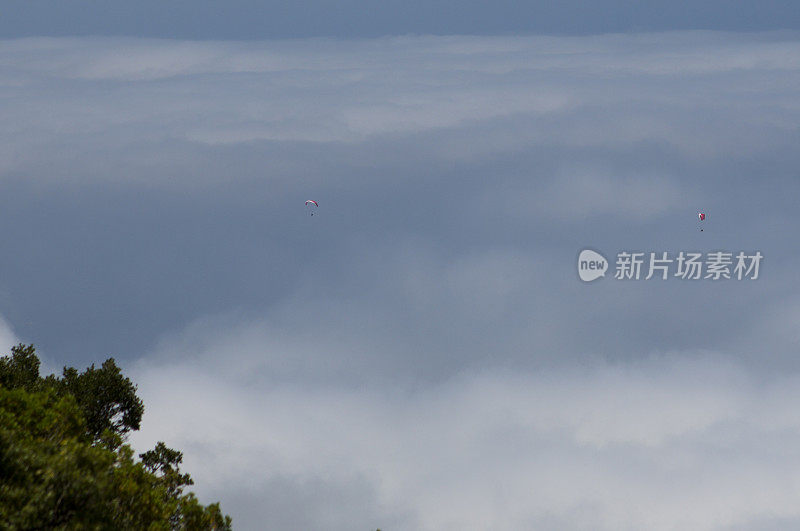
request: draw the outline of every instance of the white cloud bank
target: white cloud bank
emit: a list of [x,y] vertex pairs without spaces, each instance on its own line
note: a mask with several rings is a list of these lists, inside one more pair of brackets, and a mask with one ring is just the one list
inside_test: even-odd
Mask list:
[[141,450],[161,439],[185,451],[186,463],[204,499],[221,499],[243,529],[274,528],[336,529],[596,529],[711,530],[776,521],[800,523],[800,375],[786,375],[756,382],[741,366],[710,353],[673,353],[633,363],[510,373],[497,370],[473,371],[432,386],[384,385],[342,386],[296,379],[268,383],[229,368],[241,346],[233,343],[213,357],[172,351],[181,361],[143,362],[134,373],[148,408],[142,430],[133,440]]
[[[733,35],[698,32],[643,35],[583,37],[410,37],[357,41],[288,41],[245,43],[164,41],[121,39],[24,39],[0,42],[0,86],[9,105],[0,128],[0,170],[13,175],[35,173],[81,180],[131,179],[165,185],[237,179],[233,174],[209,175],[198,158],[203,150],[264,142],[322,142],[351,144],[382,138],[448,131],[448,137],[424,144],[451,162],[540,146],[616,149],[651,141],[673,147],[680,155],[700,159],[728,154],[760,154],[786,142],[795,129],[800,111],[795,96],[800,46],[794,36],[782,34]],[[115,170],[96,166],[111,159]]]
[[9,352],[11,347],[18,344],[20,341],[10,325],[3,317],[0,317],[0,352],[4,355]]

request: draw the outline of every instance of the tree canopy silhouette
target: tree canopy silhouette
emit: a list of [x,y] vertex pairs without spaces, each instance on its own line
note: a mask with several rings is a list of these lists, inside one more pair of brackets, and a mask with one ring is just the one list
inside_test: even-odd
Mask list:
[[65,366],[61,377],[39,375],[40,362],[33,346],[20,344],[12,348],[10,355],[0,358],[0,520],[6,529],[139,529],[166,530],[231,530],[231,518],[220,511],[219,503],[202,506],[193,493],[183,493],[184,487],[194,484],[189,474],[181,473],[182,453],[159,442],[154,449],[139,455],[140,462],[133,457],[134,451],[124,442],[127,432],[139,429],[144,407],[133,383],[123,375],[111,357],[98,368],[93,365],[82,372]]

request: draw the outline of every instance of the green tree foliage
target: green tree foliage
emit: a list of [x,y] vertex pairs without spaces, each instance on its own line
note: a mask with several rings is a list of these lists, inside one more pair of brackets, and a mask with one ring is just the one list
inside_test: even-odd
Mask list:
[[189,475],[180,472],[182,454],[159,442],[154,449],[140,455],[141,461],[133,460],[133,450],[122,441],[126,432],[139,427],[143,406],[131,381],[123,376],[113,360],[108,360],[99,370],[92,366],[82,373],[65,367],[63,378],[39,378],[39,361],[32,346],[17,345],[9,356],[0,358],[0,521],[5,529],[125,529],[174,530],[231,530],[231,517],[222,514],[218,503],[203,507],[192,493],[184,494],[182,488],[193,484]]
[[122,375],[113,358],[109,358],[99,370],[93,365],[80,374],[75,368],[64,368],[62,379],[52,381],[61,394],[71,394],[76,399],[85,419],[88,432],[95,440],[99,439],[105,430],[109,430],[122,436],[130,430],[138,430],[144,410],[143,402],[136,396],[136,387],[130,380]]
[[170,524],[172,529],[200,529],[205,528],[210,524],[222,527],[226,521],[221,511],[218,502],[203,508],[192,493],[183,496],[183,487],[192,485],[193,481],[189,474],[181,474],[179,466],[182,461],[182,453],[176,450],[168,448],[163,442],[158,442],[155,448],[140,455],[142,465],[152,474],[158,478],[165,491],[164,498],[168,504],[172,504],[173,511],[170,517]]
[[0,358],[0,386],[12,389],[22,388],[30,391],[41,388],[42,380],[39,376],[40,361],[36,355],[33,345],[24,346],[20,344],[12,348],[11,355]]
[[11,355],[0,359],[0,385],[10,389],[24,389],[30,391],[51,388],[60,396],[70,395],[75,398],[86,422],[86,429],[94,441],[99,441],[106,429],[122,436],[132,430],[138,430],[144,410],[143,403],[136,394],[136,386],[126,377],[122,375],[113,358],[106,359],[101,368],[95,368],[94,364],[81,373],[71,367],[64,367],[62,378],[49,377],[44,379],[39,376],[40,362],[32,345],[26,346],[21,344],[11,348]]
[[176,450],[168,448],[163,442],[158,442],[155,448],[140,455],[141,461],[144,466],[147,470],[160,478],[167,489],[169,496],[175,496],[180,495],[184,486],[188,486],[194,483],[188,474],[180,474],[179,466],[182,461],[182,453]]

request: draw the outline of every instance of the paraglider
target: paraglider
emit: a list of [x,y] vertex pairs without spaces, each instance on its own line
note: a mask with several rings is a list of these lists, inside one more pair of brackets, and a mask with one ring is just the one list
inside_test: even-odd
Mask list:
[[[698,218],[700,222],[702,222],[704,221],[706,216],[704,212],[698,212]],[[703,227],[699,230],[702,232],[703,231]]]
[[311,216],[315,215],[314,214],[314,210],[319,206],[317,202],[314,200],[308,200],[304,203]]

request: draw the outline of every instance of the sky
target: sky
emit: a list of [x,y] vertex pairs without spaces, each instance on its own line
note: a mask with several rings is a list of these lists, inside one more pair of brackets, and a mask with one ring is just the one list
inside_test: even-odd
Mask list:
[[125,2],[120,0],[37,0],[34,7],[29,0],[5,0],[0,15],[0,36],[11,37],[36,36],[119,35],[139,37],[240,40],[313,37],[366,38],[408,34],[427,35],[591,34],[678,30],[763,31],[781,29],[800,29],[800,7],[795,0],[550,0],[534,2],[469,0],[385,0],[379,3],[362,0],[308,0],[302,3],[270,0],[186,0]]
[[[800,525],[800,291],[796,282],[800,139],[800,40],[789,2],[744,3],[721,13],[717,5],[596,3],[610,14],[566,20],[562,6],[540,4],[547,16],[528,25],[500,16],[527,8],[466,3],[458,18],[446,17],[453,5],[433,2],[422,14],[399,2],[368,13],[355,4],[313,4],[306,13],[289,7],[263,28],[244,18],[257,7],[240,1],[216,21],[211,4],[195,3],[196,19],[182,19],[190,4],[175,2],[161,19],[149,5],[103,4],[114,16],[74,1],[74,11],[43,2],[37,10],[12,1],[0,14],[0,227],[6,258],[0,262],[0,344],[35,343],[48,371],[115,359],[137,384],[146,409],[142,427],[130,440],[142,452],[161,440],[181,450],[202,502],[220,501],[238,529],[686,529],[709,530],[784,529]],[[615,280],[614,260],[620,252],[759,252],[764,256],[757,280]],[[586,284],[577,277],[577,256],[588,247],[612,261],[606,277]],[[304,205],[308,198],[320,202],[312,217]]]

